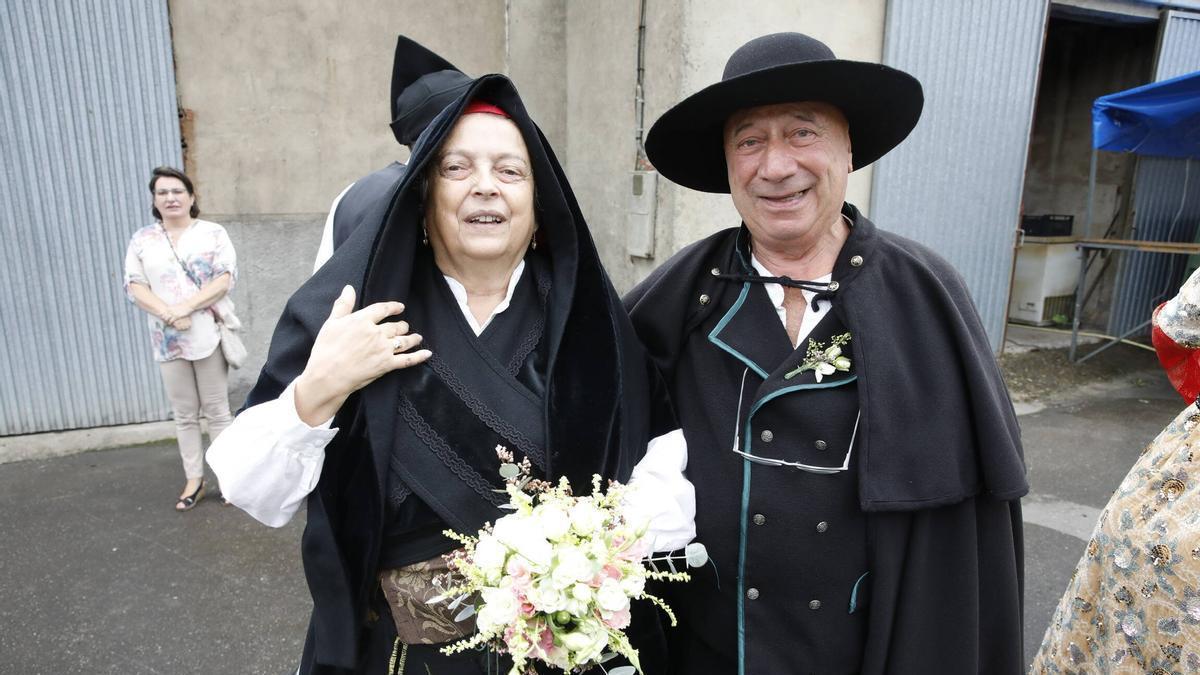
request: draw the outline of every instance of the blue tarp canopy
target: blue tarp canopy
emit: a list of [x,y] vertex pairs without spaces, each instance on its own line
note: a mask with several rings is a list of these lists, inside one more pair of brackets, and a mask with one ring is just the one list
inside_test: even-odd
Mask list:
[[1103,150],[1169,157],[1200,157],[1200,70],[1186,75],[1099,97],[1094,102],[1092,109],[1094,147]]

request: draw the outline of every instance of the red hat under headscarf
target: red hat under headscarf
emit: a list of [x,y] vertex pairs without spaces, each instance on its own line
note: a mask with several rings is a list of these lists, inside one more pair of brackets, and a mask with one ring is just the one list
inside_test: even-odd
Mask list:
[[491,103],[477,99],[470,102],[463,111],[463,115],[475,113],[485,113],[498,115],[507,119],[512,119],[503,109]]

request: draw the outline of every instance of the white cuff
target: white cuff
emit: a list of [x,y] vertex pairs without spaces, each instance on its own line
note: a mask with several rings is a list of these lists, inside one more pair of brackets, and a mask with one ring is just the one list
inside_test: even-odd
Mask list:
[[299,418],[294,399],[294,381],[285,388],[277,401],[279,405],[278,417],[281,428],[279,445],[292,449],[297,455],[306,456],[323,455],[324,449],[337,434],[338,429],[332,427],[333,416],[314,428]]
[[325,456],[324,449],[339,431],[329,426],[331,420],[318,427],[310,427],[298,418],[295,408],[292,384],[277,399],[254,406],[244,411],[214,440],[207,453],[207,459],[220,481],[222,496],[267,526],[280,527],[288,522],[318,483]]
[[633,469],[629,490],[626,494],[625,503],[632,513],[638,514],[648,522],[647,536],[651,539],[653,552],[670,551],[682,548],[695,539],[695,494],[693,486],[684,475],[687,464],[687,445],[682,430],[678,429],[650,441],[645,455]]

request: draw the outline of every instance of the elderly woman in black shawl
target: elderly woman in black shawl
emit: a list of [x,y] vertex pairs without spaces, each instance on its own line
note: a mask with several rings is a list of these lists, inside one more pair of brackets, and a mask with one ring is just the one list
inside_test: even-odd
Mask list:
[[[592,474],[625,481],[647,445],[650,401],[647,363],[599,258],[561,167],[507,78],[493,74],[481,78],[434,120],[415,145],[407,174],[336,253],[290,300],[274,334],[267,363],[248,401],[249,407],[234,424],[246,430],[208,454],[228,498],[266,524],[281,525],[307,500],[302,559],[314,605],[300,673],[486,673],[487,654],[442,656],[436,647],[472,630],[428,603],[430,581],[455,543],[441,534],[446,527],[470,534],[504,514],[496,446],[505,446],[546,478],[568,477],[578,489],[587,487]],[[635,620],[629,636],[641,642],[643,667],[656,672],[656,622]],[[290,426],[265,418],[292,415]]]

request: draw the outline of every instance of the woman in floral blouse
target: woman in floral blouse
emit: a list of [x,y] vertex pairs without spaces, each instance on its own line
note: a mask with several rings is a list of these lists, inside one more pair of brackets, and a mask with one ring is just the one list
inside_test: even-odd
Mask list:
[[126,253],[124,285],[130,300],[147,313],[152,351],[160,367],[176,423],[177,438],[187,480],[175,508],[180,511],[190,510],[205,496],[204,469],[199,415],[205,415],[212,440],[232,422],[227,390],[227,364],[219,347],[220,335],[215,314],[233,311],[227,295],[236,280],[236,253],[222,225],[199,219],[192,181],[183,172],[169,167],[154,168],[149,186],[153,199],[152,210],[157,222],[134,232]]
[[1147,673],[1169,675],[1200,672],[1200,449],[1200,409],[1194,404],[1200,384],[1196,364],[1200,356],[1200,275],[1197,271],[1185,283],[1177,296],[1160,307],[1154,316],[1154,343],[1170,380],[1189,404],[1144,450],[1103,511],[1059,605],[1031,669],[1033,675],[1091,673]]

